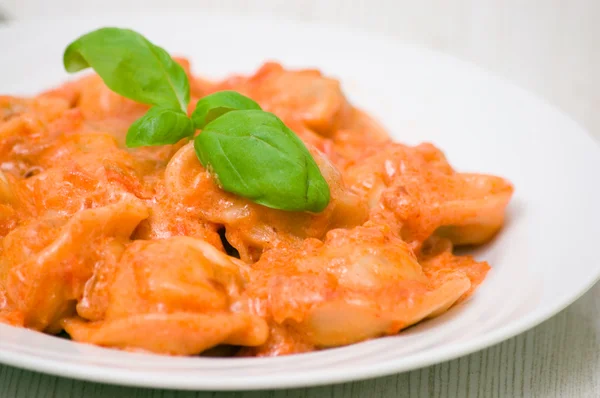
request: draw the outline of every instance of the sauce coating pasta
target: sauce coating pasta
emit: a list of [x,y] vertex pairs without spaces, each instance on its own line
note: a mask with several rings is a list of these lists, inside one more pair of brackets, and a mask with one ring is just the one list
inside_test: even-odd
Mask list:
[[452,253],[455,246],[485,244],[502,226],[513,185],[498,176],[455,172],[440,150],[428,142],[414,147],[393,142],[375,121],[347,101],[338,82],[314,70],[287,70],[277,63],[265,63],[253,76],[234,76],[216,83],[193,77],[186,59],[178,59],[192,82],[190,112],[199,98],[220,90],[235,90],[257,101],[263,109],[274,113],[305,142],[329,185],[332,199],[323,213],[291,212],[268,208],[222,190],[194,154],[193,144],[187,139],[173,145],[127,149],[124,144],[127,128],[149,108],[111,92],[97,75],[89,75],[32,98],[0,96],[0,322],[52,334],[66,331],[73,340],[108,347],[173,355],[195,355],[220,345],[231,346],[226,353],[241,356],[285,355],[350,344],[377,337],[396,334],[405,327],[441,314],[473,293],[489,271],[488,263]]

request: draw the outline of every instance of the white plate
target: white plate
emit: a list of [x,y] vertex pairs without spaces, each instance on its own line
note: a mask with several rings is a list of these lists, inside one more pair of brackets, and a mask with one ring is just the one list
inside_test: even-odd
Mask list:
[[311,66],[340,78],[352,102],[377,116],[398,140],[410,143],[431,141],[444,150],[458,170],[495,173],[510,179],[517,187],[505,229],[495,241],[475,253],[494,267],[472,299],[433,321],[428,321],[395,336],[330,350],[286,357],[235,359],[179,358],[126,353],[86,345],[0,324],[0,362],[62,376],[130,385],[186,389],[227,390],[308,386],[367,378],[405,371],[452,359],[484,348],[531,328],[567,306],[591,287],[600,276],[600,262],[597,255],[600,195],[600,150],[594,141],[572,120],[530,94],[471,65],[431,51],[411,47],[379,37],[326,27],[268,20],[164,14],[160,16],[119,17],[84,21],[43,21],[0,28],[0,85],[2,93],[31,94],[60,83],[68,77],[62,70],[61,58],[64,47],[76,36],[97,27],[111,25],[134,28],[173,52],[191,57],[195,71],[215,77],[234,72],[251,72],[265,59],[276,59],[291,67]]

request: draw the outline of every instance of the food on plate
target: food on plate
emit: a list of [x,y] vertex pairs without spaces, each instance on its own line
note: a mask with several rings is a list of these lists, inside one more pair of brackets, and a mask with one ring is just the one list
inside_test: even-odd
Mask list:
[[78,38],[65,50],[64,65],[69,73],[91,68],[96,71],[30,98],[0,96],[0,322],[54,335],[65,331],[74,341],[114,348],[173,355],[198,355],[220,346],[235,356],[278,356],[341,346],[396,333],[409,326],[442,313],[469,297],[484,279],[489,269],[488,263],[454,253],[454,247],[487,243],[500,230],[514,187],[502,177],[455,171],[438,148],[428,142],[413,147],[392,141],[380,125],[346,99],[339,82],[315,70],[291,70],[269,61],[251,75],[235,75],[219,82],[193,76],[188,60],[174,57],[133,30],[105,27]]

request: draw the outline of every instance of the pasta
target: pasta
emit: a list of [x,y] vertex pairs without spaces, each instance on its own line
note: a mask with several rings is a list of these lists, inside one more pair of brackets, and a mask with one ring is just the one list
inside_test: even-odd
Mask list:
[[255,100],[267,111],[273,112],[304,141],[330,187],[331,201],[321,213],[278,211],[222,190],[195,155],[193,143],[185,139],[174,145],[128,149],[124,144],[128,127],[149,109],[110,91],[95,73],[31,98],[0,96],[0,322],[52,334],[64,331],[75,341],[107,347],[172,355],[198,355],[218,346],[229,346],[228,356],[274,356],[307,352],[394,334],[411,325],[440,314],[469,297],[483,281],[489,269],[488,263],[453,254],[455,246],[486,244],[502,226],[513,186],[501,177],[455,171],[438,148],[428,142],[414,147],[392,142],[382,126],[347,101],[338,82],[314,70],[288,70],[275,63],[266,63],[252,76],[233,76],[217,83],[193,77],[186,59],[177,59],[190,78],[192,97],[190,111],[200,97],[222,90],[235,90]]

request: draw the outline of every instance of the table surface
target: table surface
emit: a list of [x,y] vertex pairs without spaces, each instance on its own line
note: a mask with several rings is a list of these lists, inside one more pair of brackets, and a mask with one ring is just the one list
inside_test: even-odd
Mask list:
[[[298,0],[294,1],[266,0],[259,2],[251,0],[168,0],[171,7],[191,8],[240,14],[257,12],[292,18],[349,25],[359,29],[382,32],[435,49],[444,51],[479,64],[523,86],[563,109],[600,139],[600,80],[596,75],[600,67],[600,25],[594,22],[600,15],[600,0],[575,0],[567,3],[559,0],[426,0],[415,2],[407,0]],[[382,397],[417,396],[450,397],[514,397],[518,396],[561,397],[600,397],[600,283],[567,309],[532,330],[490,348],[459,359],[411,372],[359,382],[305,389],[227,393],[217,392],[182,392],[121,387],[60,378],[0,365],[0,397],[122,397],[194,397],[235,398]],[[68,0],[0,0],[0,11],[16,18],[109,11],[117,7],[121,10],[163,6],[164,0],[90,0],[85,2]]]

